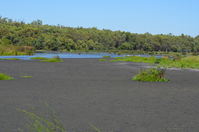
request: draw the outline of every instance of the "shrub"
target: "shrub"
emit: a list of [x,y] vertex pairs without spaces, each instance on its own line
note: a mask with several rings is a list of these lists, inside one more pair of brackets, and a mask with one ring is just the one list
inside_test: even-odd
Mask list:
[[164,78],[165,74],[165,69],[153,68],[152,69],[142,70],[139,74],[132,78],[132,80],[142,81],[147,82],[166,82],[170,80]]

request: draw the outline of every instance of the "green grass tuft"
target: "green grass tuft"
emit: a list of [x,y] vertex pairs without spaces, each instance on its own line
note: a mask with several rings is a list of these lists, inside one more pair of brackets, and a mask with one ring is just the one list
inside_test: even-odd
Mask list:
[[100,59],[98,60],[102,62],[107,61],[107,59]]
[[160,69],[152,68],[153,69],[142,70],[139,74],[132,78],[132,80],[147,82],[168,82],[169,80],[165,78],[164,79],[165,71],[164,69]]
[[32,76],[21,76],[21,78],[32,78]]
[[0,80],[13,80],[13,78],[5,74],[1,73],[0,74]]
[[103,56],[103,58],[111,58],[111,56]]

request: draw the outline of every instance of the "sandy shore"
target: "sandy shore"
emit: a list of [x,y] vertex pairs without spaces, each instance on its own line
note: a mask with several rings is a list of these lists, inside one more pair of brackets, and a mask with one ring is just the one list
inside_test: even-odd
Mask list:
[[[15,109],[25,109],[29,111],[34,111],[40,114],[48,114],[48,108],[44,105],[47,104],[54,110],[69,132],[93,132],[89,125],[92,124],[104,132],[199,132],[199,72],[186,70],[178,70],[168,71],[166,76],[172,81],[164,83],[144,83],[135,81],[131,81],[132,76],[138,73],[140,67],[144,67],[146,64],[118,62],[114,63],[108,62],[99,62],[98,59],[64,59],[64,63],[48,63],[33,61],[0,61],[0,72],[13,76],[16,80],[6,81],[0,81],[0,132],[17,132],[17,128],[23,128],[26,119],[23,114]],[[33,76],[32,78],[19,78],[24,75]]]

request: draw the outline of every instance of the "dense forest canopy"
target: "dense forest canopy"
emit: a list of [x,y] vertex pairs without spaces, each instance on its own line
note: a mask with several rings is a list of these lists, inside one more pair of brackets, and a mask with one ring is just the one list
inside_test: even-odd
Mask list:
[[99,30],[96,28],[75,28],[60,26],[43,25],[41,20],[37,20],[27,24],[23,22],[14,21],[11,19],[0,17],[0,45],[5,45],[28,46],[32,46],[39,50],[43,49],[47,50],[51,50],[55,51],[60,50],[111,50],[117,49],[118,50],[135,50],[150,51],[154,51],[191,52],[199,52],[199,36],[195,37],[188,36],[183,34],[180,36],[175,36],[171,34],[165,35],[162,34],[158,35],[153,35],[149,33],[141,34],[119,31],[103,30]]

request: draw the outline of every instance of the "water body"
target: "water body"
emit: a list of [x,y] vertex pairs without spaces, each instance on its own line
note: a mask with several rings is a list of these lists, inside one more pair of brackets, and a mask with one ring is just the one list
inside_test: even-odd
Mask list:
[[[0,58],[4,58],[7,59],[11,58],[15,58],[23,60],[30,60],[30,58],[35,57],[40,57],[51,58],[57,56],[59,56],[61,58],[103,58],[103,56],[109,56],[113,58],[116,57],[131,56],[129,55],[120,55],[112,53],[56,53],[52,52],[54,53],[36,53],[33,55],[28,56],[30,55],[11,56],[0,56]],[[150,57],[150,55],[149,55],[137,55],[135,56]],[[158,58],[162,56],[156,56]]]
[[117,57],[121,57],[126,55],[120,55],[109,53],[36,53],[33,55],[28,55],[12,56],[0,56],[0,58],[4,58],[6,59],[11,58],[15,58],[25,60],[30,60],[30,58],[35,57],[40,57],[51,58],[57,56],[59,56],[61,58],[103,58],[103,56]]

